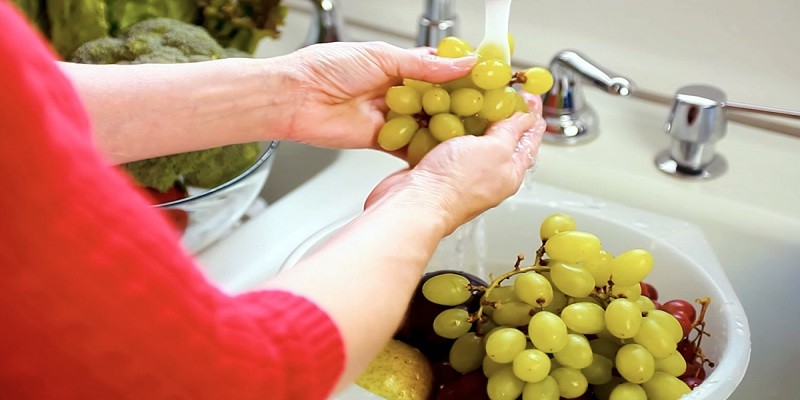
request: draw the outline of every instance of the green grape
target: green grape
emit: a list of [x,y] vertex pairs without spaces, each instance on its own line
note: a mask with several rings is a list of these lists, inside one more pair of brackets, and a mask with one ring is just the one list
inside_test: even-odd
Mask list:
[[442,142],[465,134],[465,129],[459,117],[449,113],[443,113],[432,116],[429,123],[429,128],[433,137]]
[[526,383],[514,375],[513,368],[510,364],[497,371],[488,378],[487,387],[487,394],[491,400],[515,400],[521,395],[525,384]]
[[548,216],[544,219],[540,226],[540,237],[542,241],[545,241],[554,235],[561,232],[572,231],[576,230],[576,222],[572,216],[562,213],[556,213]]
[[434,87],[434,83],[422,81],[408,78],[403,78],[403,85],[414,89],[421,95],[425,93],[429,89]]
[[471,73],[472,80],[475,86],[484,90],[491,90],[500,89],[507,86],[511,80],[513,72],[510,66],[504,62],[498,59],[489,59],[479,62],[473,66]]
[[491,334],[486,341],[486,354],[494,361],[502,364],[511,363],[516,355],[526,349],[527,339],[523,333],[517,329],[504,327],[499,329]]
[[591,385],[599,385],[604,384],[610,381],[612,377],[612,372],[613,364],[610,359],[598,354],[594,354],[590,365],[580,370]]
[[397,150],[407,145],[411,140],[413,136],[417,131],[419,126],[417,121],[413,117],[406,115],[401,115],[385,122],[378,135],[378,144],[384,149],[390,151]]
[[545,251],[550,258],[570,263],[576,263],[583,262],[592,257],[596,256],[601,249],[601,243],[597,236],[586,232],[572,230],[555,234],[548,238],[545,244]]
[[464,125],[466,134],[478,136],[483,135],[488,125],[489,121],[486,120],[476,115],[473,116],[465,117],[462,121]]
[[587,367],[592,364],[593,353],[588,341],[585,336],[578,334],[567,334],[567,342],[563,349],[557,352],[554,352],[554,357],[561,365],[579,370]]
[[659,359],[655,359],[655,370],[663,372],[678,377],[686,373],[687,365],[685,360],[679,351],[675,351],[665,358]]
[[593,278],[587,270],[581,266],[576,264],[568,264],[560,261],[556,261],[548,264],[551,268],[550,272],[552,281],[556,288],[568,296],[575,297],[586,297],[595,289],[595,283]]
[[508,35],[508,40],[510,55],[513,56],[515,51],[515,40],[512,34],[510,32]]
[[615,285],[630,286],[640,282],[649,274],[653,267],[653,257],[649,251],[638,249],[633,249],[617,255],[611,262],[611,269],[612,279]]
[[627,299],[622,298],[614,300],[606,307],[605,316],[606,327],[611,334],[618,338],[623,339],[633,338],[638,332],[642,323],[642,319],[641,311],[635,303]]
[[471,76],[468,75],[463,77],[441,84],[441,87],[447,90],[451,93],[457,90],[465,88],[470,88],[477,89],[472,80]]
[[385,120],[388,121],[397,117],[405,115],[406,114],[400,114],[394,111],[390,110],[388,110],[385,116]]
[[547,354],[537,349],[527,349],[517,354],[512,363],[514,373],[517,377],[526,382],[538,382],[547,377],[550,372],[551,362]]
[[526,100],[525,99],[519,92],[517,92],[516,99],[516,104],[515,111],[520,112],[529,112],[530,110]]
[[554,295],[552,286],[548,280],[543,276],[535,272],[531,271],[518,275],[515,280],[513,287],[516,295],[519,299],[528,304],[539,307],[546,306],[552,302]]
[[692,390],[681,380],[664,372],[655,372],[651,379],[641,385],[646,392],[648,400],[678,400],[684,395],[689,394]]
[[424,156],[439,144],[439,141],[432,136],[428,128],[420,128],[413,136],[408,145],[407,152],[407,159],[411,167],[415,166],[421,161]]
[[541,95],[549,91],[552,87],[554,83],[554,78],[550,72],[547,69],[539,67],[534,67],[526,70],[523,73],[525,77],[526,81],[521,84],[523,90],[536,95]]
[[606,338],[598,338],[590,340],[590,346],[594,354],[602,356],[610,360],[615,360],[617,352],[621,346],[616,342]]
[[407,86],[394,86],[389,88],[386,94],[385,99],[389,109],[401,114],[410,115],[416,114],[422,111],[421,95],[415,88]]
[[622,378],[618,376],[612,376],[611,380],[607,383],[601,385],[597,385],[593,386],[593,393],[598,400],[609,400],[610,394],[614,388],[620,384],[628,382]]
[[601,249],[599,252],[591,256],[583,262],[583,266],[591,273],[594,278],[597,285],[600,286],[606,286],[611,276],[611,270],[610,261],[613,260],[613,256],[606,251]]
[[508,363],[502,364],[498,363],[493,360],[486,354],[483,359],[482,366],[482,370],[484,374],[487,378],[494,374],[497,371],[508,365]]
[[482,108],[478,115],[482,118],[492,122],[500,121],[509,117],[513,114],[516,108],[516,91],[510,87],[505,88],[490,90],[484,93],[484,103]]
[[481,60],[505,60],[510,58],[510,50],[501,45],[492,43],[484,43],[477,49],[477,53]]
[[437,50],[437,55],[446,58],[460,58],[475,52],[473,48],[469,43],[462,39],[454,36],[447,36],[438,43]]
[[641,287],[640,283],[636,283],[630,286],[624,286],[615,284],[611,289],[611,295],[617,297],[623,297],[635,302],[641,297]]
[[463,88],[455,90],[451,94],[451,113],[464,117],[475,115],[482,109],[484,101],[483,93],[477,89],[471,88]]
[[482,296],[482,302],[492,303],[493,306],[485,307],[483,312],[487,315],[492,316],[496,310],[495,305],[500,308],[504,304],[511,302],[517,302],[521,300],[517,297],[512,286],[498,286],[487,292]]
[[554,377],[559,389],[560,396],[567,399],[571,399],[576,398],[585,393],[588,388],[588,382],[585,376],[578,370],[568,367],[564,367],[553,370],[549,376]]
[[644,317],[642,321],[640,329],[633,338],[634,342],[643,346],[652,354],[654,358],[665,358],[677,350],[677,341],[675,341],[667,329],[663,328],[660,322],[650,317]]
[[616,386],[610,393],[609,400],[649,400],[645,391],[640,385],[634,383],[626,382]]
[[455,370],[461,373],[468,373],[481,367],[485,356],[485,352],[482,337],[478,337],[474,332],[470,332],[457,338],[451,348],[449,355],[450,366]]
[[422,96],[422,103],[423,109],[427,114],[432,116],[438,114],[449,112],[451,105],[451,98],[449,93],[444,89],[440,87],[432,87],[426,90]]
[[533,383],[526,383],[523,389],[522,400],[559,400],[560,397],[558,384],[552,376],[547,376],[541,381]]
[[492,320],[499,325],[510,326],[514,327],[527,325],[531,317],[534,307],[526,303],[518,301],[513,301],[504,303],[492,313]]
[[645,296],[640,295],[638,299],[636,299],[636,303],[643,312],[647,312],[652,311],[656,309],[655,305],[651,299]]
[[598,304],[586,302],[578,302],[569,305],[563,309],[560,315],[568,328],[576,332],[583,334],[595,334],[605,329],[605,310]]
[[530,320],[528,328],[528,334],[535,348],[547,353],[554,353],[563,349],[567,343],[567,328],[563,321],[558,315],[545,311],[540,311],[533,315]]
[[455,339],[465,334],[471,329],[472,323],[468,321],[469,317],[469,312],[466,310],[458,308],[454,308],[445,310],[438,314],[433,321],[434,332],[440,336],[449,339]]
[[656,321],[659,325],[669,333],[674,343],[680,342],[683,338],[683,329],[680,323],[672,314],[662,310],[652,310],[647,313],[647,317],[645,319]]
[[655,369],[654,359],[650,352],[644,347],[638,344],[628,344],[620,348],[615,359],[615,366],[620,375],[628,381],[639,384],[646,382],[653,376]]
[[558,315],[562,312],[563,308],[567,306],[568,300],[567,296],[562,292],[556,288],[554,288],[553,293],[553,298],[552,302],[543,308],[544,311],[548,311],[554,313]]
[[436,304],[447,306],[454,306],[462,304],[468,300],[472,294],[469,280],[463,275],[452,273],[445,273],[431,277],[425,281],[421,289],[424,297],[428,300]]

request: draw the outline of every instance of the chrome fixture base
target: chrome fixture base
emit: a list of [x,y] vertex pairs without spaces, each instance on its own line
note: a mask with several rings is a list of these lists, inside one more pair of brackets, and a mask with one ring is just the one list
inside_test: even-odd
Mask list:
[[552,112],[544,111],[545,119],[547,125],[543,140],[549,143],[561,145],[573,145],[586,143],[594,139],[598,136],[597,122],[597,116],[593,109],[587,107],[579,114],[574,114],[556,115]]
[[661,171],[672,176],[685,179],[701,180],[712,179],[718,177],[726,172],[728,168],[727,160],[722,156],[717,153],[709,164],[698,170],[693,170],[683,167],[673,158],[670,150],[665,150],[658,154],[655,160],[656,167]]

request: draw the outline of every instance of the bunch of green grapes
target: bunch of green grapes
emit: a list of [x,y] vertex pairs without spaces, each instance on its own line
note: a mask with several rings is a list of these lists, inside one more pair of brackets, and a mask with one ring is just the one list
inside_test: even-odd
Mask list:
[[515,111],[528,111],[527,103],[514,86],[518,85],[527,92],[541,96],[553,86],[553,77],[546,68],[535,67],[514,73],[510,65],[495,57],[495,53],[489,49],[477,52],[463,39],[451,36],[444,39],[438,44],[437,53],[441,57],[456,58],[477,53],[479,60],[467,76],[447,83],[437,84],[404,78],[402,85],[392,87],[387,91],[385,99],[389,109],[385,124],[379,133],[378,144],[385,150],[393,151],[407,147],[407,160],[412,166],[417,164],[422,157],[439,143],[463,135],[482,135],[489,123],[509,118]]
[[[486,377],[487,397],[493,400],[550,400],[584,398],[607,400],[675,400],[688,393],[706,377],[686,369],[700,359],[700,369],[705,364],[713,365],[701,354],[699,340],[705,335],[703,319],[710,300],[703,299],[700,317],[685,308],[682,300],[668,302],[673,307],[663,307],[658,303],[655,289],[643,281],[653,267],[653,257],[647,250],[635,249],[613,256],[602,248],[601,241],[593,234],[577,230],[574,218],[564,214],[553,214],[545,219],[539,229],[542,242],[533,265],[522,267],[523,256],[518,257],[514,269],[493,280],[484,290],[479,311],[470,313],[461,308],[445,309],[434,319],[433,328],[438,335],[455,340],[448,356],[452,368],[464,375],[480,369]],[[457,304],[473,294],[474,285],[466,285],[450,273],[428,279],[426,298],[439,305]],[[689,333],[697,332],[697,339],[689,340]],[[687,343],[691,344],[691,353],[685,351]]]

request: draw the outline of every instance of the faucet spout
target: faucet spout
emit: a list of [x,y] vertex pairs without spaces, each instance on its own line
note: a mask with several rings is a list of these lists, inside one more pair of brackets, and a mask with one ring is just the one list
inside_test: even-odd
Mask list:
[[418,46],[436,47],[441,40],[446,37],[455,35],[457,17],[453,9],[453,0],[425,0],[425,10],[420,19],[417,41]]
[[302,47],[308,46],[313,44],[344,41],[344,23],[339,4],[336,0],[310,0],[314,8],[314,16],[305,42]]

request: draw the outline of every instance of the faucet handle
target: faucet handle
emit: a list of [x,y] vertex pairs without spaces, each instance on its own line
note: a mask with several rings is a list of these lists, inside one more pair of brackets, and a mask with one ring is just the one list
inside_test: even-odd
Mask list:
[[543,115],[547,123],[547,133],[544,138],[549,142],[573,145],[593,139],[598,133],[596,112],[586,103],[581,83],[584,80],[613,95],[627,96],[635,90],[635,85],[629,79],[609,71],[577,52],[567,50],[559,53],[552,59],[549,68],[554,78],[554,84],[550,91],[543,96]]
[[727,169],[727,163],[723,157],[716,153],[716,143],[725,136],[728,122],[727,111],[744,111],[800,119],[800,112],[728,101],[726,93],[716,87],[705,85],[689,85],[681,88],[676,92],[664,130],[673,138],[670,148],[660,153],[656,159],[656,165],[661,171],[677,177],[706,179],[722,175]]

